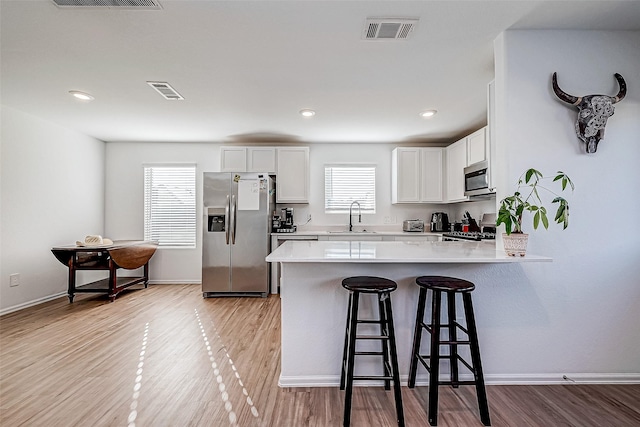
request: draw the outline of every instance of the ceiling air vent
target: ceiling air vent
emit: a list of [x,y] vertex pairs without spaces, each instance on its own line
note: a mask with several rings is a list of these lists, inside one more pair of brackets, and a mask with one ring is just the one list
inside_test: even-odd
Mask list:
[[362,36],[366,40],[403,40],[408,39],[416,26],[418,22],[419,18],[368,18],[365,23]]
[[156,0],[51,0],[58,6],[64,8],[92,7],[101,8],[113,8],[136,9],[161,9],[160,3]]
[[185,100],[182,96],[166,82],[147,82],[148,86],[149,85],[159,93],[167,100]]

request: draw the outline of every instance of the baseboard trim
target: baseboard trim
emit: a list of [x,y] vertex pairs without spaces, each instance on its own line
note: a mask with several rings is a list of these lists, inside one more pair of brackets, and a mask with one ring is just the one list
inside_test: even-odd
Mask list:
[[[485,375],[485,385],[538,385],[575,384],[640,384],[640,373],[625,374],[617,373],[604,374],[580,373],[572,373],[568,374],[495,374]],[[278,382],[279,387],[334,387],[339,386],[340,376],[281,376]],[[362,386],[369,386],[382,385],[382,381],[359,381],[353,385]],[[428,375],[416,377],[416,386],[428,386]],[[401,375],[400,379],[403,386],[407,385],[408,375]],[[472,375],[460,375],[460,380],[473,380]],[[447,376],[441,376],[441,380],[447,380]]]
[[148,284],[153,285],[188,285],[201,285],[201,280],[187,279],[185,280],[149,280]]
[[0,310],[0,316],[7,314],[40,304],[68,295],[66,291],[37,299],[16,305]]

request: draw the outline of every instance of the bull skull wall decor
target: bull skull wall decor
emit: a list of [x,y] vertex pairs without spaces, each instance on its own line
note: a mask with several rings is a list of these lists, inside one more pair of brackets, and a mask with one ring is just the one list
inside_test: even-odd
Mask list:
[[557,73],[554,72],[552,78],[553,90],[559,99],[578,108],[578,117],[575,127],[578,138],[586,144],[586,153],[595,153],[599,142],[604,138],[604,131],[608,118],[614,114],[614,105],[625,97],[627,88],[625,81],[621,74],[615,73],[614,75],[619,85],[619,91],[616,96],[598,95],[588,95],[580,97],[573,96],[566,93],[559,88],[557,81]]

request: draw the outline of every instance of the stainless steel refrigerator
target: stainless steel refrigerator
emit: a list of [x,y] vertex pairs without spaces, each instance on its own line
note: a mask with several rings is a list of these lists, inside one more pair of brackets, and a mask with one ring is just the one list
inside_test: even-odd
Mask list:
[[270,215],[275,206],[275,192],[272,179],[265,173],[207,173],[203,173],[203,194],[202,289],[203,297],[242,295],[267,296],[269,289],[269,267],[265,259],[269,252],[269,241],[271,220]]

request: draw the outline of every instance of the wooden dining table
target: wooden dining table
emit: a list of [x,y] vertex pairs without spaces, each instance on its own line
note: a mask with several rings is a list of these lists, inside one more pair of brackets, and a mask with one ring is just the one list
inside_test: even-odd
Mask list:
[[[149,274],[149,261],[156,251],[158,243],[154,241],[136,240],[119,240],[107,245],[84,246],[72,245],[54,247],[50,250],[60,262],[68,267],[68,298],[72,303],[76,293],[106,293],[112,302],[121,291],[133,285],[143,283],[145,288],[148,286]],[[76,286],[76,274],[77,270],[104,270],[109,271],[109,277],[89,283]],[[134,277],[117,277],[117,269],[123,269],[134,270],[143,267],[143,275]]]

